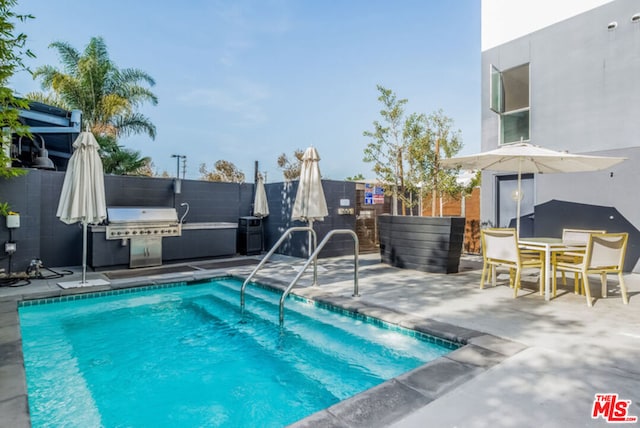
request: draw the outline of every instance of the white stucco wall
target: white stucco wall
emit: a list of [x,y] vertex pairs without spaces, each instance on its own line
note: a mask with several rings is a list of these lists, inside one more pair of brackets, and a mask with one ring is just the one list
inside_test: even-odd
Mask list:
[[[604,171],[585,173],[536,175],[534,179],[535,205],[540,205],[552,200],[614,208],[632,225],[627,229],[636,233],[629,244],[637,256],[640,246],[640,203],[634,192],[640,185],[638,166],[640,159],[640,142],[637,119],[640,115],[640,22],[632,22],[631,17],[640,12],[640,0],[617,0],[605,2],[601,5],[482,51],[482,151],[498,147],[499,116],[489,109],[490,83],[490,70],[492,65],[502,70],[526,63],[530,64],[531,143],[552,149],[580,153],[628,157],[627,161]],[[494,173],[484,172],[482,182],[481,220],[495,222],[498,211]],[[559,225],[573,228],[571,215],[557,219]],[[619,231],[607,226],[608,218],[597,225],[612,231]],[[613,20],[619,25],[613,31],[606,28]],[[640,272],[640,257],[635,262],[634,272]],[[538,0],[542,4],[548,0]]]
[[482,0],[481,7],[481,47],[483,51],[515,39],[594,8],[609,2],[613,0]]

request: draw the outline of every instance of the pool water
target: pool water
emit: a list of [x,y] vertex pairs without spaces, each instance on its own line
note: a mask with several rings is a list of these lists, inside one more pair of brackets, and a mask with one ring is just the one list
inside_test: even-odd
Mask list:
[[282,426],[294,422],[449,352],[454,346],[419,339],[397,329],[385,328],[295,299],[286,300],[284,328],[278,325],[278,303],[280,294],[255,286],[248,286],[244,313],[239,308],[240,280],[223,278],[204,283],[175,285],[170,287],[148,287],[121,294],[110,294],[75,300],[60,299],[44,304],[22,305],[19,310],[32,426],[37,427],[125,427]]

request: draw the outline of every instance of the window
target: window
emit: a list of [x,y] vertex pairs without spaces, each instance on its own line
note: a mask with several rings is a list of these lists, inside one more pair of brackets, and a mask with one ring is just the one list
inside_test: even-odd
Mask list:
[[502,71],[491,65],[490,109],[500,115],[500,144],[504,144],[529,140],[530,123],[529,76],[529,63]]

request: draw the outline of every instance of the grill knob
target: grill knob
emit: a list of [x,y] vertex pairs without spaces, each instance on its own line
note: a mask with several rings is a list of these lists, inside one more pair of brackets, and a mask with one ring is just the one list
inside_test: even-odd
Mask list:
[[156,234],[158,233],[158,230],[154,230],[153,233]]
[[119,236],[123,233],[119,231],[117,233],[118,237]]
[[130,232],[129,231],[125,231],[125,235],[129,235]]

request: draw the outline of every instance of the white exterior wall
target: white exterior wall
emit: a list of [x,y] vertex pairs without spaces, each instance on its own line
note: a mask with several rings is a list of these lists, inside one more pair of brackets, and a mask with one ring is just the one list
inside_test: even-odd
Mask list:
[[[485,50],[485,30],[483,29],[482,75],[482,151],[491,150],[498,146],[499,116],[489,109],[490,81],[489,71],[492,64],[502,70],[526,63],[530,63],[530,109],[531,143],[552,149],[572,152],[625,156],[630,159],[610,170],[590,173],[540,175],[535,177],[535,206],[553,199],[579,203],[614,207],[639,230],[640,228],[640,198],[633,196],[640,187],[640,174],[637,169],[640,156],[640,22],[631,22],[631,17],[640,12],[640,0],[615,0],[604,2],[600,6]],[[483,176],[481,206],[482,221],[496,222],[495,174],[485,172]],[[485,4],[512,3],[508,1],[483,1],[483,28],[490,20],[484,21]],[[526,15],[524,4],[548,3],[544,1],[515,1]],[[619,24],[614,30],[607,30],[608,24],[615,21]]]

